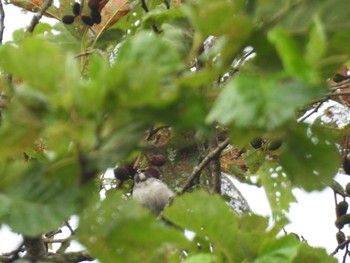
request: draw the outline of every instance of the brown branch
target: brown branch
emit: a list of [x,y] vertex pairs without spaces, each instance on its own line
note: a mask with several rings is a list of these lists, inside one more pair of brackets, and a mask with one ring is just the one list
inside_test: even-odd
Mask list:
[[43,238],[41,236],[33,237],[25,237],[24,235],[24,244],[26,251],[26,258],[28,258],[35,261],[44,257],[47,256],[48,250]]
[[210,161],[217,157],[221,152],[223,150],[228,146],[230,139],[226,138],[224,141],[217,145],[217,147],[208,154],[200,163],[200,164],[195,167],[192,172],[190,176],[185,182],[182,187],[181,193],[183,193],[188,190],[192,186],[194,181],[200,174],[203,169],[208,165]]
[[24,242],[21,242],[21,243],[16,250],[11,251],[6,253],[2,253],[0,256],[1,262],[6,262],[4,261],[3,260],[3,259],[12,260],[12,261],[17,259],[19,258],[18,254],[25,251],[24,246]]
[[0,0],[0,45],[1,45],[3,41],[3,37],[5,26],[4,21],[5,17],[5,13],[3,7],[2,1]]
[[51,254],[47,257],[42,260],[46,260],[50,262],[61,263],[76,263],[84,261],[93,261],[94,259],[89,255],[87,251],[79,251],[75,252],[70,252],[62,254]]
[[350,239],[349,238],[343,242],[339,244],[338,245],[336,248],[331,254],[333,257],[336,253],[337,254],[338,251],[344,248],[344,246],[348,246],[350,242]]
[[[208,167],[210,179],[210,192],[220,194],[221,192],[221,172],[220,155],[218,154],[210,160]],[[211,140],[210,140],[208,144],[208,150],[209,152],[213,151],[218,147],[218,143],[216,138]]]
[[28,33],[33,33],[34,30],[36,26],[39,22],[42,17],[46,11],[51,5],[53,1],[54,0],[46,0],[41,8],[38,13],[34,15],[29,26],[28,27],[26,31]]

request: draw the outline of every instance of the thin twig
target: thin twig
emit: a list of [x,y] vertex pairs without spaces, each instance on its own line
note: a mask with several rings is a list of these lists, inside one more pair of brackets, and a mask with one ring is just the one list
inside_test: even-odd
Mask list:
[[67,227],[70,231],[71,235],[74,235],[75,233],[75,232],[68,221],[65,221],[65,226],[67,226]]
[[163,125],[165,126],[161,126],[156,128],[152,128],[149,132],[147,136],[146,141],[149,141],[158,131],[162,129],[166,129],[170,127],[169,125]]
[[29,26],[28,27],[26,32],[28,33],[32,33],[42,17],[46,11],[51,5],[53,1],[54,0],[46,0],[41,8],[38,13],[34,15]]
[[193,185],[193,181],[198,177],[203,169],[207,166],[210,161],[214,159],[217,155],[221,153],[221,151],[225,149],[228,145],[230,141],[229,137],[228,139],[227,137],[224,141],[219,144],[218,145],[213,151],[209,152],[209,153],[201,162],[201,163],[194,168],[190,176],[185,182],[183,185],[181,192],[183,193],[187,190]]
[[319,104],[309,113],[300,119],[299,118],[299,122],[302,122],[309,118],[309,117],[315,113],[320,109],[324,102],[328,100],[329,98],[327,97],[325,98],[323,98],[323,100],[319,102]]
[[3,7],[2,1],[0,0],[0,45],[2,44],[4,31],[5,27],[4,21],[5,17],[5,13]]
[[[145,0],[141,0],[141,6],[144,10],[147,14],[149,11],[149,10],[146,4]],[[157,34],[160,34],[161,32],[156,25],[153,24],[152,27],[153,31]]]
[[86,51],[78,54],[73,57],[78,58],[85,56],[88,56],[96,52],[96,49],[91,49],[93,50]]

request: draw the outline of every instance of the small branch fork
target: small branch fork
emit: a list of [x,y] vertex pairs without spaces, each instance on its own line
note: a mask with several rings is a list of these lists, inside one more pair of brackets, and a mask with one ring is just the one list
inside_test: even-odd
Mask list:
[[[0,261],[7,263],[12,263],[21,257],[18,253],[25,252],[23,259],[27,259],[33,262],[41,261],[50,262],[57,262],[76,263],[84,261],[93,261],[94,259],[90,256],[88,252],[84,250],[80,251],[70,252],[66,252],[66,250],[69,246],[73,236],[75,232],[68,222],[66,220],[65,225],[69,230],[71,235],[69,237],[61,239],[52,239],[55,235],[63,231],[60,229],[48,233],[44,235],[40,235],[35,237],[31,237],[23,236],[23,240],[20,244],[16,250],[6,253],[0,254]],[[61,243],[60,248],[54,253],[48,251],[47,244],[51,244],[54,243]]]
[[193,183],[197,177],[198,178],[202,170],[214,159],[229,145],[230,139],[227,137],[224,141],[217,145],[217,147],[210,152],[209,153],[193,170],[189,178],[184,183],[182,188],[181,193],[183,193],[189,189],[193,184]]
[[45,13],[46,11],[51,5],[53,1],[54,0],[46,0],[38,13],[34,15],[29,26],[28,27],[26,31],[28,33],[33,33],[34,30],[36,26],[39,22],[42,17]]

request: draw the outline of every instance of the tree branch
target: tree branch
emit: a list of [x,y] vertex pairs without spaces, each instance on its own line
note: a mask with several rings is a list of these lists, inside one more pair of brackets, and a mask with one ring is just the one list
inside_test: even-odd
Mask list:
[[50,262],[59,263],[76,263],[84,261],[93,261],[94,259],[89,255],[87,251],[80,251],[76,252],[70,252],[62,254],[51,254],[43,260],[46,260]]
[[43,238],[41,236],[33,237],[25,237],[24,235],[24,244],[26,251],[26,258],[36,261],[43,258],[47,256],[48,250]]
[[28,27],[26,31],[28,33],[32,33],[42,17],[46,11],[51,5],[53,0],[46,0],[41,8],[38,13],[34,15],[29,26]]
[[3,7],[2,0],[0,0],[0,45],[2,44],[3,40],[3,36],[5,27],[4,23],[5,13]]
[[[220,158],[219,154],[216,154],[209,163],[210,168],[211,172],[211,182],[212,180],[211,192],[220,194],[221,192],[221,171]],[[214,152],[218,145],[216,140],[212,140],[209,144],[209,150]]]
[[217,147],[210,152],[209,153],[201,162],[201,163],[194,168],[190,176],[185,182],[183,185],[181,192],[182,193],[183,193],[189,189],[193,185],[193,181],[198,177],[203,169],[208,165],[210,161],[217,157],[221,152],[221,151],[225,149],[229,143],[230,139],[228,138],[227,137],[224,141],[217,145]]

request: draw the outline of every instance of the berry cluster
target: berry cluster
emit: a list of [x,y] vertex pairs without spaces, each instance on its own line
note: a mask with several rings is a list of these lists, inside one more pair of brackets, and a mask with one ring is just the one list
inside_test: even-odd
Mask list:
[[80,3],[76,2],[73,5],[72,9],[73,15],[66,15],[62,17],[62,22],[66,24],[72,24],[77,16],[80,16],[82,21],[87,25],[90,26],[101,23],[102,19],[99,7],[99,0],[89,0],[88,2],[88,6],[90,9],[90,16],[88,15],[81,14],[81,7]]
[[[148,161],[148,165],[145,169],[141,169],[149,176],[147,177],[152,177],[158,179],[159,179],[160,175],[160,173],[158,169],[166,163],[166,159],[164,155],[160,153],[156,153],[147,156]],[[114,169],[114,174],[115,178],[121,181],[125,181],[129,179],[135,179],[133,178],[137,171],[140,167],[134,167],[134,164],[127,164],[123,166],[120,166]]]
[[[336,219],[337,217],[335,224],[338,229],[338,232],[336,233],[336,237],[338,244],[340,247],[340,249],[344,249],[345,245],[345,241],[347,241],[345,234],[342,230],[345,225],[350,224],[350,214],[346,212],[348,212],[348,207],[349,207],[344,195],[344,200],[343,200],[336,204]],[[347,196],[350,195],[350,183],[348,183],[345,188],[345,192]]]

